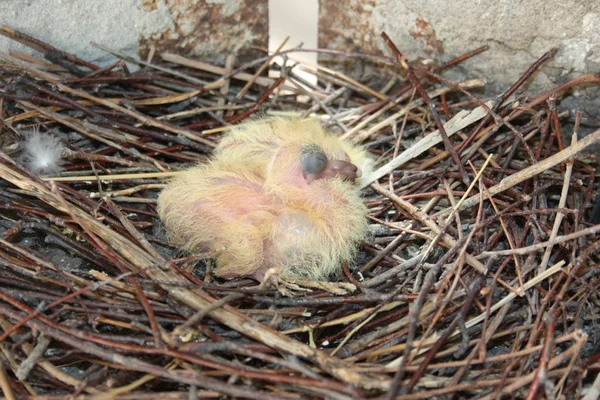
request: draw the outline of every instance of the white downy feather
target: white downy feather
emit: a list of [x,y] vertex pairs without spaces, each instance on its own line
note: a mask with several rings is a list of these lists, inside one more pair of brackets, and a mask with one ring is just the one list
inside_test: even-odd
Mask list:
[[37,129],[25,135],[25,139],[22,143],[22,154],[20,158],[22,164],[33,173],[37,175],[43,176],[55,174],[62,170],[62,165],[64,162],[62,158],[64,147],[61,142],[60,139],[47,133],[42,133]]

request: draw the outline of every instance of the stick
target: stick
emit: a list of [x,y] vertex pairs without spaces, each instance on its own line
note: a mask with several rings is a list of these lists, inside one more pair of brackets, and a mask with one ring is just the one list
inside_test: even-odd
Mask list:
[[[358,184],[361,190],[380,178],[391,172],[395,169],[443,141],[438,129],[428,135],[383,166],[360,179]],[[478,107],[471,111],[461,111],[454,117],[444,125],[446,132],[449,137],[473,123],[483,118],[487,115],[487,110],[483,107]],[[494,102],[490,101],[486,103],[486,107],[492,107]]]

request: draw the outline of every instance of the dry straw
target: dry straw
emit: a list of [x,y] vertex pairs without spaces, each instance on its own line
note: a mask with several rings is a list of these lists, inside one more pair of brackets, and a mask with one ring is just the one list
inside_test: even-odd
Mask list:
[[[556,102],[571,88],[600,83],[600,75],[580,75],[543,94],[516,95],[516,90],[557,51],[552,48],[498,99],[479,99],[474,91],[483,81],[448,82],[439,73],[485,50],[480,49],[428,70],[412,65],[386,36],[392,57],[318,50],[348,62],[361,57],[395,76],[389,85],[373,86],[331,69],[313,69],[321,81],[316,87],[305,84],[284,65],[279,80],[257,74],[272,55],[227,69],[166,53],[153,63],[142,63],[139,72],[127,73],[119,63],[103,69],[4,26],[0,32],[52,57],[52,62],[18,53],[0,53],[2,132],[0,170],[0,389],[7,399],[28,396],[50,398],[163,398],[230,397],[272,399],[289,398],[499,398],[508,393],[524,398],[592,395],[600,390],[600,380],[583,380],[600,365],[594,330],[597,314],[598,259],[597,216],[592,214],[597,161],[588,153],[600,139],[591,119],[560,110]],[[360,254],[331,284],[299,282],[294,297],[282,297],[277,290],[246,279],[220,280],[210,275],[210,254],[182,254],[165,239],[155,212],[156,196],[166,180],[181,169],[207,159],[225,127],[258,113],[301,114],[319,117],[342,136],[363,144],[377,161],[375,171],[359,182],[371,220],[371,235],[361,246]],[[45,181],[18,165],[20,133],[41,125],[66,147],[61,152],[63,171]],[[331,294],[341,286],[357,289],[344,295]]]

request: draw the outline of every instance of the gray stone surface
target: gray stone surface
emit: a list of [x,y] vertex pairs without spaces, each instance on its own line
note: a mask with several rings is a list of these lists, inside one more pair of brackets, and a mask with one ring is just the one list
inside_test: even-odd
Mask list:
[[[100,65],[105,65],[117,59],[90,45],[91,41],[129,56],[146,56],[150,50],[174,52],[186,56],[196,56],[222,63],[229,54],[240,53],[252,56],[252,46],[268,47],[268,19],[267,0],[49,0],[0,0],[0,24],[32,36],[58,48]],[[0,37],[0,51],[14,50],[32,53],[30,49],[4,37]]]
[[[539,56],[555,45],[560,48],[555,59],[546,65],[525,87],[533,94],[566,81],[569,77],[588,72],[600,72],[600,0],[566,0],[562,1],[534,0],[517,2],[509,0],[480,0],[476,2],[452,2],[441,0],[320,0],[319,46],[335,49],[390,54],[379,35],[385,30],[401,50],[409,54],[409,59],[430,58],[445,61],[483,45],[489,46],[489,50],[454,69],[446,76],[456,80],[483,76],[488,79],[488,94],[495,94],[507,89]],[[101,65],[114,61],[113,57],[89,45],[93,41],[129,55],[146,56],[151,49],[174,52],[187,56],[196,56],[222,64],[228,54],[241,52],[249,59],[252,46],[266,47],[268,40],[268,0],[0,0],[0,23],[41,39],[59,48]],[[574,91],[575,106],[579,97],[587,113],[600,117],[600,90],[596,85]],[[32,52],[14,42],[0,36],[0,52],[9,49]],[[354,59],[355,72],[377,74],[382,71]]]
[[[468,77],[484,77],[488,79],[488,94],[495,94],[506,90],[537,59],[552,47],[558,46],[559,50],[554,60],[548,63],[525,87],[531,92],[535,93],[555,86],[573,76],[588,72],[600,72],[600,0],[584,1],[572,0],[556,1],[540,0],[522,1],[500,0],[480,0],[476,2],[433,0],[344,0],[337,2],[321,0],[322,15],[321,30],[327,32],[326,36],[320,36],[320,45],[348,50],[356,50],[391,55],[379,35],[384,30],[400,49],[409,55],[410,60],[422,57],[445,61],[484,45],[490,46],[488,51],[464,63],[447,76],[459,80]],[[586,111],[600,116],[599,87],[588,87],[577,90],[574,96],[584,96],[588,105]]]
[[[91,41],[131,56],[137,56],[140,37],[150,37],[156,33],[170,28],[173,24],[166,4],[159,4],[152,10],[142,7],[141,2],[137,0],[1,0],[0,4],[0,23],[11,28],[32,36],[65,51],[75,54],[88,61],[104,65],[115,61],[114,56],[109,56],[103,51],[91,46]],[[13,50],[32,54],[32,50],[10,39],[0,36],[0,51]]]
[[[544,68],[533,84],[536,89],[555,83],[573,72],[600,71],[600,2],[571,0],[559,1],[529,1],[517,2],[508,0],[469,2],[450,2],[430,0],[408,0],[404,1],[382,0],[379,6],[374,9],[372,23],[388,33],[392,38],[407,46],[412,55],[425,55],[421,43],[410,36],[411,32],[419,32],[415,22],[419,16],[431,25],[447,56],[454,56],[483,45],[488,45],[490,50],[464,64],[465,69],[489,76],[501,78],[513,83],[530,64],[552,47],[556,46],[560,48],[555,59]],[[498,85],[498,89],[504,89],[504,84],[498,81],[490,83]]]

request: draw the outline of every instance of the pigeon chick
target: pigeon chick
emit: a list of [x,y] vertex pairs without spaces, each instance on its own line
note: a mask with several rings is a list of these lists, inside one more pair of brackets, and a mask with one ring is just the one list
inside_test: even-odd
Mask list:
[[188,251],[212,251],[216,253],[215,275],[222,277],[250,276],[262,282],[267,272],[275,270],[282,278],[322,280],[341,269],[342,262],[351,259],[355,254],[357,242],[364,238],[367,229],[366,210],[354,182],[364,168],[370,168],[370,162],[364,151],[324,131],[316,120],[263,119],[235,127],[220,143],[211,162],[193,167],[174,178],[162,192],[158,200],[158,213],[173,241]]

